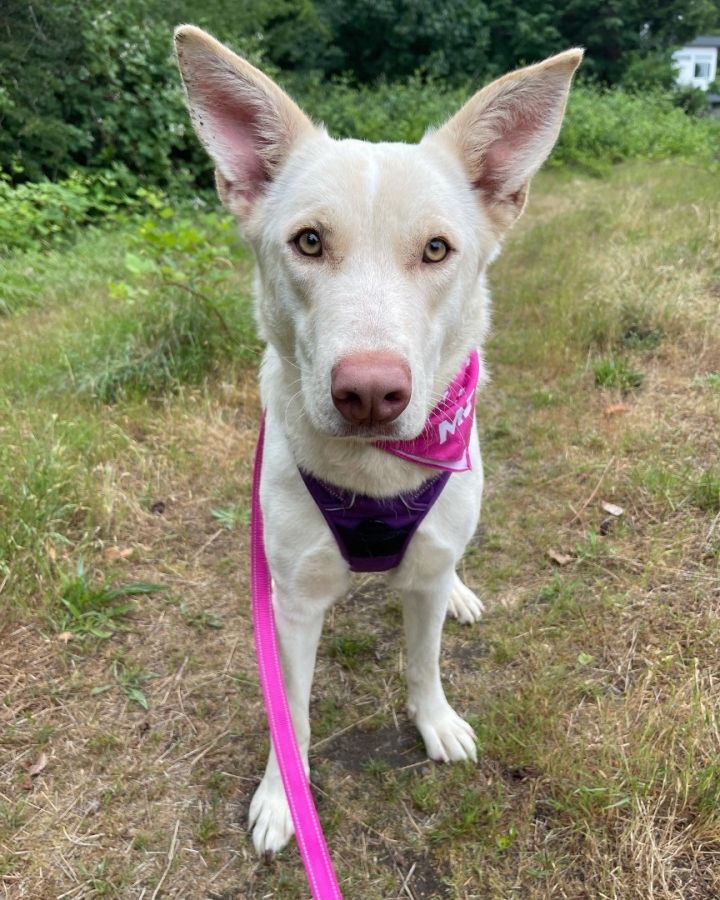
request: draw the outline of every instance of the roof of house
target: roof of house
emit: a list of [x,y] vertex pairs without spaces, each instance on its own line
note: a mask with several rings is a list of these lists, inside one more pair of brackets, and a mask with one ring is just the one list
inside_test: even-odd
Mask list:
[[700,36],[689,42],[684,46],[693,47],[720,47],[720,35],[706,35],[704,36]]

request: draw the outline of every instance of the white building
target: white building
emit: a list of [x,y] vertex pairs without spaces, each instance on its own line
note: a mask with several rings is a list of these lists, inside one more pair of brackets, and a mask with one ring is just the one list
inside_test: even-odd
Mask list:
[[720,34],[711,36],[700,36],[673,54],[672,58],[677,70],[677,83],[682,86],[692,86],[707,90],[710,84],[718,78],[718,48],[720,48]]

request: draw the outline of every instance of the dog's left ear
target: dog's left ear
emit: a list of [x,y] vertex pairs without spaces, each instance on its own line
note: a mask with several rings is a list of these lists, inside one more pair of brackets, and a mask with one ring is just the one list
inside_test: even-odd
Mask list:
[[437,132],[429,135],[425,140],[442,142],[460,155],[474,189],[480,193],[499,232],[503,232],[522,212],[527,197],[529,182],[550,153],[559,133],[573,74],[582,60],[582,49],[571,49],[550,58],[541,63],[515,71],[495,81],[478,92]]
[[250,214],[254,203],[273,179],[297,142],[317,131],[310,120],[278,85],[260,71],[199,28],[184,24],[175,30],[175,44],[178,62],[186,91],[187,103],[196,132],[216,166],[216,181],[219,197],[228,209],[243,220]]

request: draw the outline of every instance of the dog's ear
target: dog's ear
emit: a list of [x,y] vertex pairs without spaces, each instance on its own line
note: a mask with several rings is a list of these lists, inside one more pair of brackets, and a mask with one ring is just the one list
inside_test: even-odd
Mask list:
[[482,195],[492,219],[500,231],[504,231],[521,213],[526,200],[530,180],[550,153],[559,133],[572,77],[583,56],[582,49],[571,49],[550,58],[541,63],[515,71],[493,82],[478,92],[438,131],[426,139],[432,141],[439,140],[449,144],[461,158],[474,188]]
[[175,45],[178,63],[185,87],[188,107],[195,130],[216,166],[216,182],[220,198],[229,210],[241,218],[247,217],[255,200],[262,192],[287,157],[294,143],[315,130],[315,126],[291,99],[268,77],[199,28],[184,24],[175,30]]

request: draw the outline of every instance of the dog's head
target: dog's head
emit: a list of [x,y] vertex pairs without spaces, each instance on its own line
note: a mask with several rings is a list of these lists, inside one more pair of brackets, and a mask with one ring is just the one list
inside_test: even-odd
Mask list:
[[272,80],[202,31],[189,25],[176,29],[177,53],[194,127],[216,166],[216,182],[221,201],[239,220],[258,257],[257,311],[262,332],[291,370],[300,390],[295,400],[314,428],[330,436],[414,438],[469,350],[480,344],[487,326],[484,269],[498,251],[503,234],[524,208],[530,180],[548,155],[558,135],[572,75],[581,60],[582,50],[571,50],[501,78],[475,94],[449,122],[414,146],[331,139],[323,128],[316,126]]

